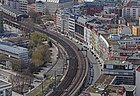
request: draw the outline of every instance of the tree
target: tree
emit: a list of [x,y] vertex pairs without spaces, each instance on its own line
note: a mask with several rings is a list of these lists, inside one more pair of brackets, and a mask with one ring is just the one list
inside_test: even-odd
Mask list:
[[12,66],[12,70],[15,71],[22,72],[23,68],[24,70],[25,65],[23,61],[21,60],[11,60]]
[[45,63],[50,61],[51,57],[50,59],[50,52],[47,45],[40,45],[42,46],[38,46],[32,54],[32,58],[31,56],[33,63],[34,63],[36,67],[40,66]]
[[29,48],[33,48],[38,46],[43,44],[42,43],[42,42],[48,40],[48,39],[47,35],[46,35],[42,33],[37,32],[33,32],[30,37],[29,44]]

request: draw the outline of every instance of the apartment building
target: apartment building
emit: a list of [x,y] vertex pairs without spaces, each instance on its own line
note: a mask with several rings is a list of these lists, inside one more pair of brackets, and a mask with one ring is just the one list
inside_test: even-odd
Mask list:
[[45,3],[41,1],[36,1],[35,4],[35,11],[39,13],[41,14],[39,15],[43,15],[45,11]]
[[68,19],[68,35],[73,38],[75,38],[75,25],[76,21],[75,23],[76,19],[76,15],[71,14],[69,18]]
[[45,2],[46,6],[46,7],[53,16],[55,12],[57,9],[63,8],[67,8],[72,6],[73,4],[73,0],[47,0],[46,4]]
[[138,1],[131,1],[126,5],[128,6],[123,7],[122,10],[122,17],[124,18],[128,18],[126,19],[131,20],[133,18],[134,20],[134,17],[137,21],[139,19],[140,11],[140,9]]
[[136,36],[140,36],[140,26],[132,26],[132,34]]
[[9,0],[7,5],[8,5],[13,8],[18,10],[24,13],[28,13],[28,0]]

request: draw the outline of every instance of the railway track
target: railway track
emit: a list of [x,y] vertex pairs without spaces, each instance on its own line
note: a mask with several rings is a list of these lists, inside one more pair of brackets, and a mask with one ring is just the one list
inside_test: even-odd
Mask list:
[[64,38],[61,35],[57,34],[47,33],[49,32],[45,33],[50,37],[54,39],[64,47],[67,52],[67,53],[71,59],[69,59],[69,68],[67,73],[64,79],[60,84],[50,95],[51,96],[73,96],[78,93],[76,92],[79,91],[82,86],[82,85],[84,82],[86,74],[86,63],[84,55],[83,56],[82,52],[78,51],[78,49],[76,45],[71,42],[71,41]]
[[[82,84],[83,84],[87,74],[87,72],[86,67],[87,69],[86,61],[84,56],[81,52],[76,49],[78,49],[76,45],[71,42],[71,41],[67,39],[62,37],[60,34],[52,32],[45,31],[41,30],[43,29],[35,28],[35,30],[46,34],[50,37],[52,38],[62,45],[65,49],[69,57],[69,68],[66,75],[63,80],[59,85],[59,86],[54,89],[54,91],[48,96],[77,96],[78,92],[82,86]],[[13,23],[18,25],[17,26],[25,28],[28,26],[24,27],[25,26],[18,22],[17,22]],[[28,27],[27,29],[29,29]]]

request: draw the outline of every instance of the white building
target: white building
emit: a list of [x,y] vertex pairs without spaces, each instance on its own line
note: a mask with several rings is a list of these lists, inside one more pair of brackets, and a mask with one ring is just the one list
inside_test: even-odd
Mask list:
[[44,2],[40,1],[36,1],[35,4],[35,11],[43,14],[45,10],[44,11],[45,7]]
[[4,81],[2,80],[0,80],[0,96],[12,96],[12,84]]
[[[134,19],[134,18],[138,20],[140,14],[140,8],[137,1],[136,1],[136,3],[132,1],[131,2],[132,5],[125,7],[122,9],[122,16],[123,18]],[[137,3],[137,4],[136,3]]]
[[75,17],[76,16],[72,15],[68,18],[68,32],[69,36],[74,38],[75,32]]
[[140,44],[140,37],[138,35],[137,37],[133,36],[135,37],[130,37],[122,39],[123,40],[117,41],[120,43],[118,44],[125,45],[129,45],[136,44]]
[[92,48],[92,30],[87,26],[85,27],[84,28],[84,40],[89,48]]
[[24,61],[26,63],[28,63],[28,49],[22,47],[12,46],[4,45],[0,44],[0,54],[2,54],[6,55],[11,58],[20,59]]
[[72,6],[73,4],[73,0],[47,0],[46,5],[46,7],[53,16],[55,12],[55,11],[60,8],[67,8]]
[[136,70],[136,96],[139,96],[140,94],[140,65]]

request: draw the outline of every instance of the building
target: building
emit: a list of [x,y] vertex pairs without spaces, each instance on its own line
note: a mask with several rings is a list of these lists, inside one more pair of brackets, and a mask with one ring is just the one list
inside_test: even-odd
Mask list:
[[28,7],[28,11],[35,11],[35,7],[36,7],[35,3],[31,3],[33,4],[29,4]]
[[139,12],[140,9],[138,1],[130,1],[127,5],[127,6],[122,8],[122,16],[123,18],[127,18],[129,20],[135,19],[138,20],[139,19],[140,11]]
[[0,0],[0,3],[4,4],[8,4],[9,0]]
[[23,60],[25,63],[28,63],[28,57],[29,59],[28,54],[28,49],[21,47],[15,46],[11,46],[0,44],[0,54],[1,54],[5,55],[11,58]]
[[120,85],[123,86],[125,88],[126,92],[126,96],[137,96],[136,93],[136,86],[134,85]]
[[4,81],[2,80],[0,80],[0,96],[12,96],[12,84]]
[[1,5],[0,8],[1,9],[3,13],[3,18],[4,16],[6,20],[7,18],[15,21],[20,21],[25,18],[28,18],[28,15],[23,13],[23,12],[17,10],[7,5]]
[[39,15],[43,15],[45,11],[45,3],[41,1],[36,1],[35,4],[35,11],[39,13],[41,14]]
[[140,79],[140,65],[136,70],[136,96],[139,96],[140,92],[140,81],[139,83]]
[[140,26],[132,26],[132,34],[136,36],[140,36]]
[[116,79],[114,83],[116,85],[125,84],[130,85],[134,85],[135,83],[134,69],[133,64],[132,64],[129,62],[124,61],[112,60],[108,60],[110,61],[106,61],[104,62],[104,66],[103,73],[106,75],[111,75],[116,76]]
[[113,82],[116,81],[116,77],[115,76],[105,75],[101,75],[95,83],[94,85],[90,85],[86,90],[82,92],[83,93],[78,96],[136,96],[136,86],[134,85],[121,85],[123,84],[119,85],[114,85]]
[[76,19],[76,15],[73,14],[72,13],[68,19],[68,27],[69,25],[68,30],[68,35],[73,38],[75,37],[75,27]]
[[46,6],[46,7],[52,15],[54,15],[55,11],[60,8],[67,8],[72,6],[73,4],[73,0],[47,0],[46,4],[45,2]]
[[28,1],[26,0],[9,0],[9,4],[6,4],[13,8],[18,10],[19,11],[23,12],[24,13],[28,13]]
[[101,75],[95,83],[95,84],[90,86],[83,92],[84,96],[86,95],[84,94],[89,94],[86,96],[104,96],[102,95],[104,90],[105,90],[107,86],[112,84],[112,83],[115,79],[116,77],[115,76],[105,75]]
[[1,9],[0,12],[0,32],[1,34],[4,30],[3,29],[3,13]]

